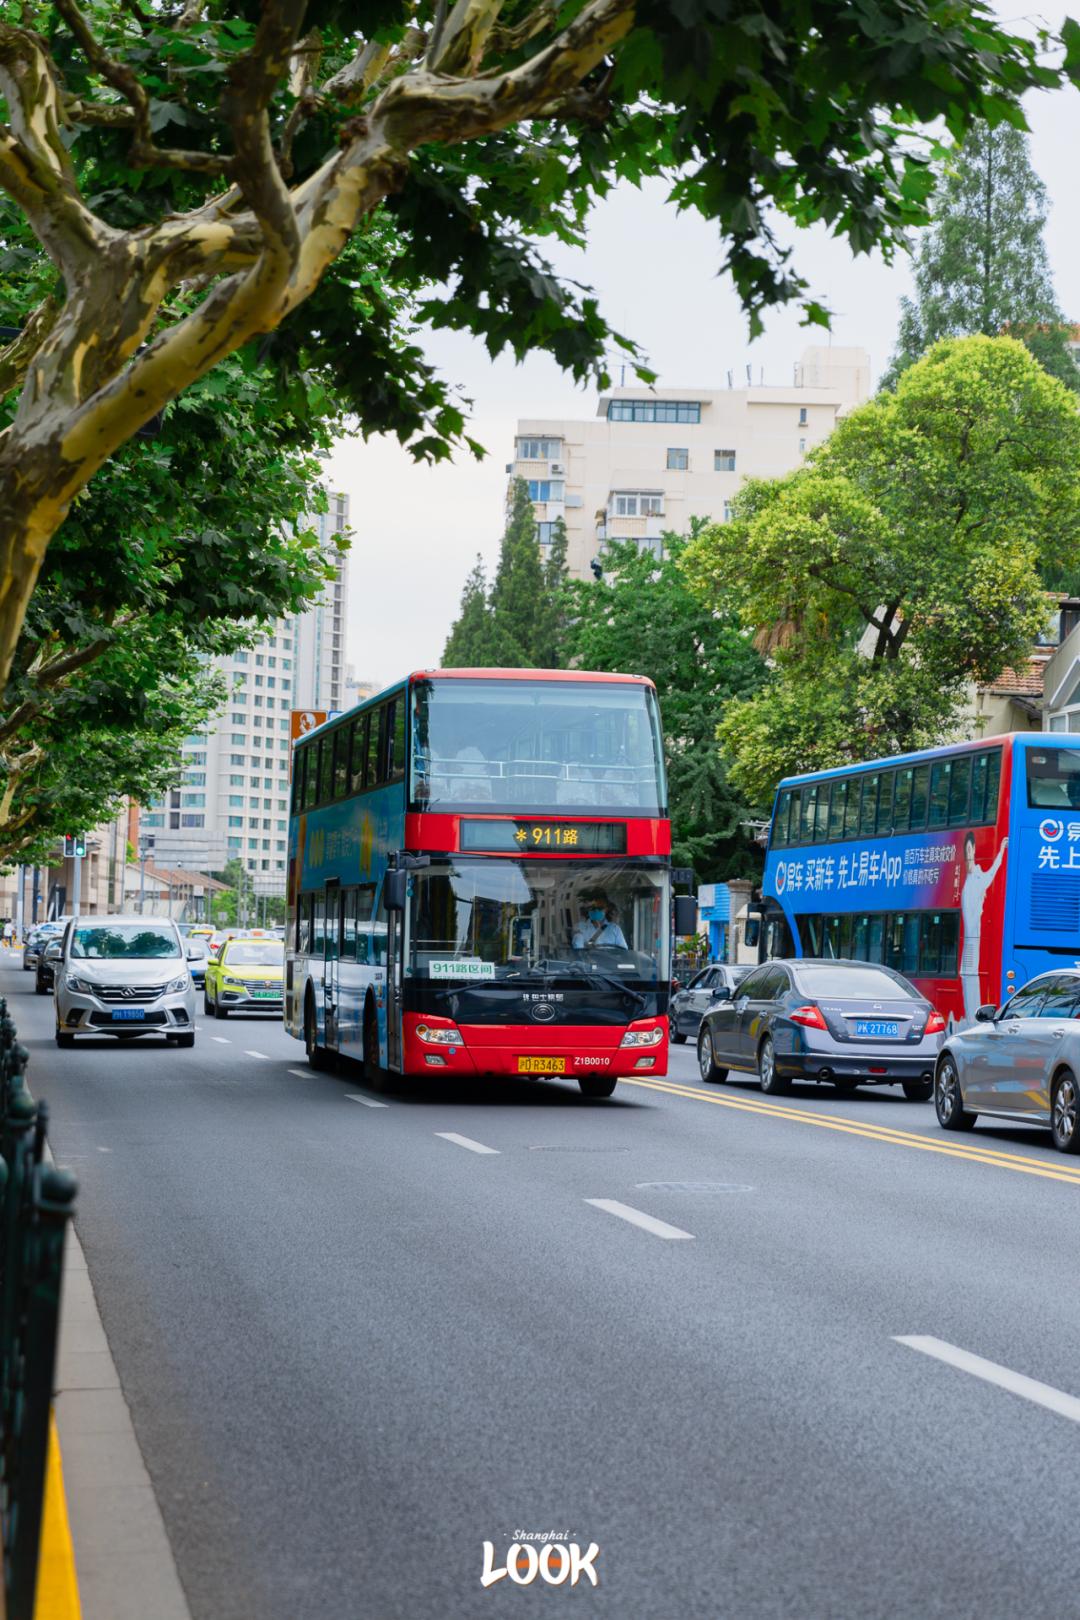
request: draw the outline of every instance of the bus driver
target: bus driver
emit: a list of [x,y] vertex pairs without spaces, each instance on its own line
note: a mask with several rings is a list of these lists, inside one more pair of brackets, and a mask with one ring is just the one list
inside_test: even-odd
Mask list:
[[607,946],[626,950],[627,946],[624,935],[617,921],[617,908],[602,894],[583,897],[581,905],[582,919],[572,938],[573,949],[580,950]]

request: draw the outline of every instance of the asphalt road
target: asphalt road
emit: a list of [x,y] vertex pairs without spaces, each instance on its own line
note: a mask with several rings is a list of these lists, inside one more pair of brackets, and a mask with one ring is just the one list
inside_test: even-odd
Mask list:
[[[355,1075],[315,1076],[279,1025],[258,1019],[203,1020],[191,1053],[135,1042],[53,1047],[51,1002],[28,995],[31,978],[4,968],[0,981],[31,1055],[31,1088],[51,1101],[55,1155],[80,1176],[78,1227],[120,1373],[195,1620],[417,1620],[515,1614],[540,1602],[622,1620],[1080,1615],[1079,1473],[1080,1304],[1075,1284],[1080,1174],[1038,1131],[979,1126],[972,1138],[945,1138],[927,1106],[886,1091],[839,1099],[811,1087],[776,1102],[749,1085],[700,1086],[689,1047],[675,1051],[671,1084],[623,1085],[610,1103],[585,1103],[569,1085],[523,1083],[372,1099]],[[497,1565],[520,1530],[597,1543],[598,1587],[480,1586],[484,1541],[494,1542]],[[1051,1387],[1038,1402],[942,1358],[949,1346]],[[934,1356],[897,1341],[910,1335],[943,1342]],[[635,1225],[618,1206],[663,1227]]]

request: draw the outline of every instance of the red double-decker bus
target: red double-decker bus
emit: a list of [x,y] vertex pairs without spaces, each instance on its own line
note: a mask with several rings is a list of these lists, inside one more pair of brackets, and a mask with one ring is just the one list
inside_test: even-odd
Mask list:
[[669,826],[659,716],[653,684],[642,677],[562,671],[465,669],[422,671],[303,738],[294,755],[286,961],[286,1023],[317,1067],[341,1052],[362,1060],[372,1084],[390,1075],[553,1075],[574,1078],[587,1096],[610,1096],[620,1075],[666,1073],[672,922]]

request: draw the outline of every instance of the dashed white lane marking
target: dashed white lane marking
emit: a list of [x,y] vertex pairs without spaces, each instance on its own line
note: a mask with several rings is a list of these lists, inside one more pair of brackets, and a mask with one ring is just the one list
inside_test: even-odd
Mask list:
[[245,1049],[245,1055],[246,1055],[265,1060],[270,1060],[269,1055],[260,1051],[252,1049]]
[[1080,1399],[1051,1386],[954,1346],[933,1336],[894,1336],[895,1341],[982,1379],[1075,1422],[1080,1422]]
[[352,1100],[371,1108],[384,1108],[389,1105],[384,1102],[380,1101],[357,1094],[345,1094],[346,1100]]
[[454,1132],[435,1132],[436,1136],[477,1154],[492,1155],[497,1154],[501,1151],[487,1146],[467,1137]]
[[314,1071],[291,1068],[287,1071],[294,1076],[307,1079],[314,1077]]
[[220,1044],[232,1044],[229,1038],[218,1036],[214,1036],[210,1039]]
[[692,1240],[695,1235],[669,1224],[631,1206],[618,1201],[605,1199],[586,1199],[585,1203],[624,1220],[658,1237],[669,1240]]

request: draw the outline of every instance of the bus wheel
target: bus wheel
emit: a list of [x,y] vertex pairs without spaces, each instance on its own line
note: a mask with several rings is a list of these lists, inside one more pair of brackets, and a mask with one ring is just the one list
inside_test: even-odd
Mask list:
[[379,1092],[387,1092],[393,1088],[393,1082],[389,1071],[383,1069],[379,1061],[378,1019],[374,1003],[369,1000],[365,1008],[363,1027],[363,1073],[364,1083],[369,1089]]
[[598,1075],[583,1075],[578,1078],[579,1087],[583,1096],[592,1099],[608,1098],[614,1093],[618,1077]]
[[317,1035],[317,1024],[313,997],[309,994],[305,1002],[304,1035],[307,1062],[311,1068],[318,1070],[328,1069],[331,1065],[332,1055],[328,1049],[318,1044]]

